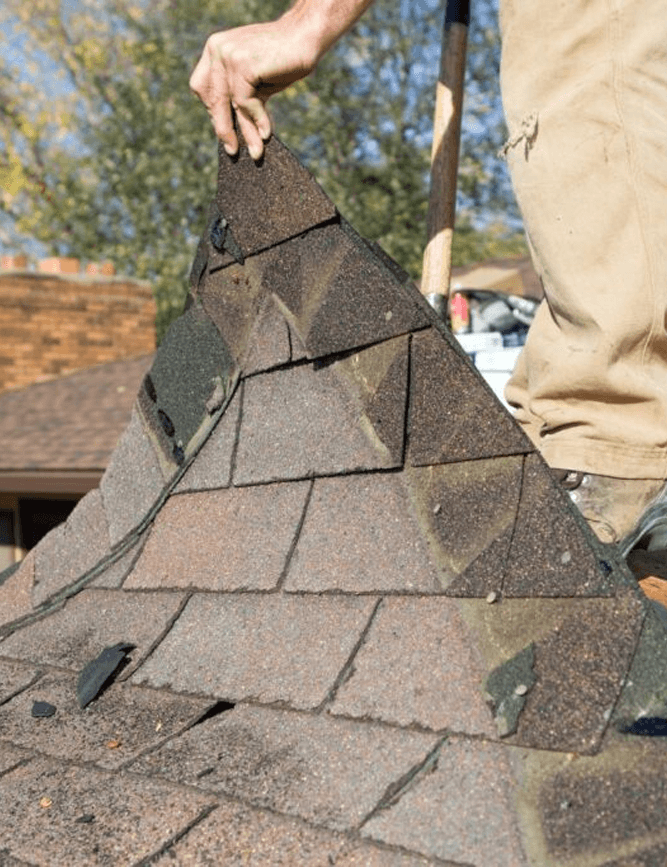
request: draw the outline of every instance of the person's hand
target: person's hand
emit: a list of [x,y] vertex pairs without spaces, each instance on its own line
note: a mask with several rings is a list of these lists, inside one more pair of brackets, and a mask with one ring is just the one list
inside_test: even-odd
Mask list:
[[208,38],[201,56],[190,78],[190,87],[202,101],[210,114],[216,134],[229,154],[234,155],[238,150],[238,141],[233,121],[235,117],[253,159],[258,160],[263,155],[264,142],[270,138],[272,126],[265,104],[269,97],[309,74],[315,66],[317,53],[309,49],[308,41],[288,16],[274,22],[250,25],[216,33]]

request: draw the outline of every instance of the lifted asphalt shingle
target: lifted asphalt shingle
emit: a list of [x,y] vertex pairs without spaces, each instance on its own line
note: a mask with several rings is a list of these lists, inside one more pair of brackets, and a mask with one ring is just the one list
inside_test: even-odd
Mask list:
[[[97,491],[64,530],[57,530],[0,587],[0,611],[12,622],[44,602],[34,622],[9,624],[0,645],[0,699],[11,747],[0,746],[0,771],[7,803],[0,839],[5,858],[70,867],[208,858],[264,864],[412,867],[426,864],[483,867],[599,867],[634,851],[644,867],[660,863],[664,837],[664,740],[622,733],[642,716],[666,713],[664,632],[615,553],[595,541],[533,447],[486,387],[436,315],[386,256],[355,234],[296,160],[274,138],[261,164],[221,153],[220,186],[193,270],[193,294],[139,390],[135,414]],[[85,711],[76,707],[74,680],[88,661],[118,641],[134,644],[131,666]],[[50,701],[58,710],[49,720],[29,716],[32,700]],[[209,229],[229,223],[216,250]]]

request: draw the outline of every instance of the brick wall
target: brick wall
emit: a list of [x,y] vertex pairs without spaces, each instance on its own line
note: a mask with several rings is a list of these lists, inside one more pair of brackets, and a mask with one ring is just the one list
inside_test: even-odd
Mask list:
[[98,274],[50,274],[22,270],[0,271],[0,391],[17,388],[102,363],[151,352],[155,347],[155,304],[149,283],[121,277],[102,276]]

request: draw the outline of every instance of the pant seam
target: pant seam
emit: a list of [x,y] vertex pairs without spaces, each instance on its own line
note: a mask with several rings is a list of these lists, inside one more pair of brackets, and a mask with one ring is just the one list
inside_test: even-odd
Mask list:
[[636,149],[635,137],[631,125],[626,120],[623,91],[624,79],[622,51],[622,4],[616,0],[609,0],[609,31],[612,78],[612,89],[616,111],[623,136],[628,164],[630,185],[637,210],[639,231],[645,260],[647,265],[648,287],[652,312],[652,326],[642,341],[641,364],[645,364],[654,338],[662,329],[662,313],[659,307],[656,289],[656,271],[650,245],[647,238],[645,229],[648,219],[645,203],[638,184],[638,177],[642,172]]

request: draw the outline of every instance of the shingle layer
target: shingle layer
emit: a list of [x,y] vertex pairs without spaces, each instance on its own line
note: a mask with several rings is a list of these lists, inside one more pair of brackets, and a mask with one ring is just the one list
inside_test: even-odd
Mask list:
[[[600,547],[552,481],[549,471],[400,269],[347,226],[314,181],[278,141],[272,139],[262,164],[221,154],[219,188],[193,267],[190,303],[161,346],[140,388],[133,416],[99,488],[12,573],[0,577],[0,774],[7,803],[0,832],[3,863],[61,865],[203,864],[548,867],[657,864],[664,855],[665,761],[661,740],[627,733],[639,716],[667,716],[665,631],[612,549]],[[77,676],[104,648],[131,644],[127,664],[83,711],[76,702]],[[56,706],[51,718],[32,717],[34,701]]]

